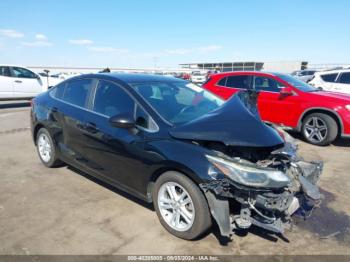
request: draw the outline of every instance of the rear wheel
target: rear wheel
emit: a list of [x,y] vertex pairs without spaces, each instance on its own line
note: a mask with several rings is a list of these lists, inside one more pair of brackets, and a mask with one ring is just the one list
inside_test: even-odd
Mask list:
[[59,165],[63,163],[58,159],[57,155],[57,151],[50,134],[45,128],[41,128],[38,132],[37,134],[36,141],[37,151],[40,158],[40,159],[45,166],[50,167],[54,167]]
[[313,113],[306,117],[303,122],[302,127],[302,132],[305,139],[310,143],[316,145],[322,146],[327,145],[331,143],[336,139],[338,132],[338,127],[336,122],[331,116],[321,113]]
[[154,206],[161,224],[172,234],[180,238],[191,240],[203,234],[211,225],[211,218],[208,205],[206,199],[200,189],[194,182],[184,175],[180,173],[172,171],[169,171],[160,176],[155,183],[152,194],[153,198]]

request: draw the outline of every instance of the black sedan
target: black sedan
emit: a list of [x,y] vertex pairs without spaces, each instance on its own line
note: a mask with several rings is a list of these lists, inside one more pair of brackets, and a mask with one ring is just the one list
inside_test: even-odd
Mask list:
[[275,233],[282,233],[291,221],[291,215],[296,212],[306,213],[321,198],[316,184],[322,169],[322,163],[306,163],[296,155],[296,149],[288,134],[278,128],[264,124],[260,119],[256,105],[257,93],[241,92],[225,102],[211,93],[195,85],[181,79],[150,75],[112,73],[83,75],[65,81],[32,100],[31,125],[33,138],[40,158],[45,166],[52,167],[66,163],[148,202],[152,202],[162,225],[172,234],[185,239],[194,239],[209,229],[215,219],[223,236],[230,236],[235,229],[248,229],[252,224]]

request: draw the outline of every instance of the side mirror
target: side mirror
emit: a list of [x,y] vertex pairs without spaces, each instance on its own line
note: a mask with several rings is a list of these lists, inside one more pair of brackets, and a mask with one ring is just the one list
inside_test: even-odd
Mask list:
[[120,115],[112,116],[109,120],[109,124],[110,122],[111,126],[121,128],[125,128],[127,129],[135,127],[136,124],[134,118],[131,114],[118,114]]
[[293,96],[294,94],[294,93],[290,88],[286,87],[282,87],[280,90],[280,96],[282,97]]

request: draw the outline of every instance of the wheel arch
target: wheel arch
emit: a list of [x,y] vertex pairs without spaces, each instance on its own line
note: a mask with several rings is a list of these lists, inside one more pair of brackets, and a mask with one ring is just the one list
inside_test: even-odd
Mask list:
[[300,133],[302,126],[302,124],[305,118],[309,115],[315,113],[322,113],[327,115],[331,117],[336,121],[338,128],[338,136],[342,134],[343,132],[343,124],[341,118],[337,112],[333,110],[326,108],[318,107],[314,107],[316,108],[310,108],[303,112],[303,113],[300,117],[298,123],[297,129]]
[[191,169],[179,163],[173,162],[169,163],[165,165],[159,166],[156,168],[154,170],[148,181],[147,188],[147,201],[151,203],[152,202],[153,202],[152,196],[152,192],[155,181],[162,175],[167,172],[172,171],[177,172],[182,174],[191,180],[197,185],[198,185],[202,182],[199,176]]
[[45,127],[43,124],[39,123],[37,124],[36,124],[33,130],[33,137],[34,143],[36,146],[36,139],[38,132],[40,129]]

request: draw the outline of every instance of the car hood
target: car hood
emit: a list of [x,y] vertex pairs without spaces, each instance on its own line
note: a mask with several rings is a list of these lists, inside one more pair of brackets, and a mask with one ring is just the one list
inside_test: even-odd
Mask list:
[[309,92],[309,93],[314,95],[320,97],[320,99],[325,98],[331,98],[338,101],[340,100],[346,102],[350,102],[350,95],[348,94],[336,92],[330,91],[319,91],[315,92]]
[[242,91],[233,96],[217,109],[183,125],[177,126],[169,130],[170,135],[175,138],[182,139],[208,141],[214,141],[221,142],[228,146],[263,147],[273,147],[278,145],[283,146],[284,142],[278,132],[273,128],[267,125],[261,121],[257,108],[257,93],[249,91]]

